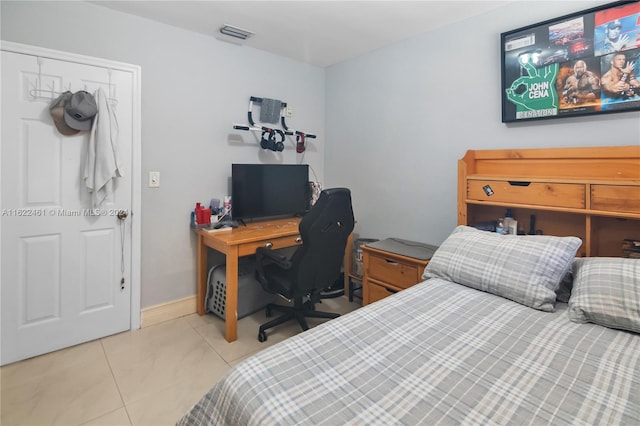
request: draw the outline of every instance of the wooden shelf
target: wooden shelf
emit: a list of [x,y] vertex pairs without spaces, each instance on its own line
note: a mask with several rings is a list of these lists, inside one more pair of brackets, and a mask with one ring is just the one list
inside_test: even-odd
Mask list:
[[505,150],[470,150],[458,163],[458,224],[465,225],[496,219],[504,215],[507,207],[512,210],[516,219],[528,230],[531,214],[536,216],[536,228],[545,234],[562,236],[575,235],[584,241],[577,255],[583,256],[622,256],[622,239],[627,238],[640,239],[640,146],[614,147],[561,148]]

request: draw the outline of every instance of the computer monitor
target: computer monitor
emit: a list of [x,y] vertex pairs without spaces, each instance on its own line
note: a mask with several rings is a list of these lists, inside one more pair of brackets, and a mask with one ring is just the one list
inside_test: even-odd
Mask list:
[[310,189],[308,164],[232,164],[232,219],[237,220],[248,221],[258,219],[301,216],[309,210],[311,193]]

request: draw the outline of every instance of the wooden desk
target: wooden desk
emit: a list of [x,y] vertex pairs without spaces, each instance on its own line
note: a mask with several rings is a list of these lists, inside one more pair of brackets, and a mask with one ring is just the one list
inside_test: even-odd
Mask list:
[[[288,218],[275,220],[250,223],[246,226],[241,226],[230,231],[209,232],[205,230],[198,231],[197,264],[197,311],[200,316],[206,314],[204,305],[206,292],[208,269],[208,247],[226,255],[226,290],[225,313],[225,339],[230,342],[237,340],[238,271],[238,261],[240,257],[254,254],[258,247],[267,246],[274,249],[284,248],[302,244],[298,231],[300,218]],[[345,253],[345,288],[348,292],[348,273],[351,263],[352,237],[350,234]]]

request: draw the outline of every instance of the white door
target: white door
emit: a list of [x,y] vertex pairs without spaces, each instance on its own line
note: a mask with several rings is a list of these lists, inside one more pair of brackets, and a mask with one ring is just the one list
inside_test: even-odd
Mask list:
[[[132,241],[131,213],[132,207],[133,78],[131,73],[107,68],[13,52],[2,51],[1,186],[1,339],[0,364],[5,364],[123,331],[131,329]],[[65,137],[56,130],[49,113],[49,104],[58,92],[84,90],[92,93],[101,87],[111,99],[119,125],[119,148],[123,177],[116,180],[114,196],[98,210],[91,209],[91,199],[83,181],[83,168],[90,132]],[[122,210],[129,216],[122,221],[116,214]]]

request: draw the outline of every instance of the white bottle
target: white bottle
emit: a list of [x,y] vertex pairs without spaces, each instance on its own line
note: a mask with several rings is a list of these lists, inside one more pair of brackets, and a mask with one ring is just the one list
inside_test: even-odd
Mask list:
[[504,234],[517,235],[517,222],[513,217],[512,211],[509,207],[506,212],[505,217],[503,223],[504,230]]
[[227,219],[231,219],[231,211],[232,207],[231,202],[231,196],[226,196],[225,195],[223,204],[224,208],[224,214]]

